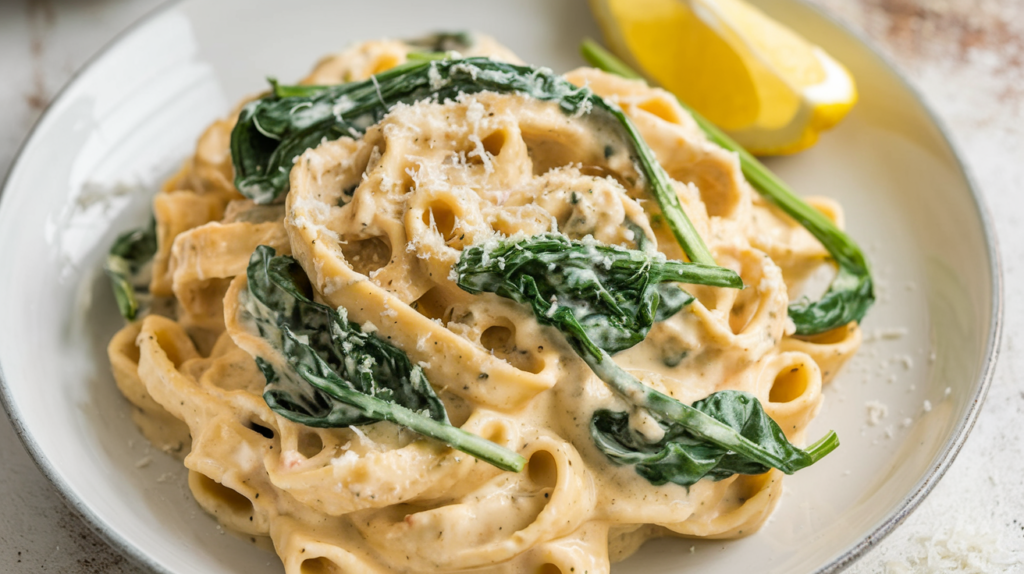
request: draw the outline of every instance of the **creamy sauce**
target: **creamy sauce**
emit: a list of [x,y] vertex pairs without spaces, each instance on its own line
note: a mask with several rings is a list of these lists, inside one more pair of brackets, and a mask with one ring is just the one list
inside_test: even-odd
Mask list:
[[[452,101],[398,106],[359,140],[343,138],[308,151],[295,162],[285,209],[246,203],[231,186],[226,148],[232,122],[218,122],[204,135],[194,157],[155,202],[159,241],[152,291],[177,301],[174,318],[151,315],[117,333],[108,350],[119,387],[138,409],[136,420],[153,444],[184,454],[196,500],[227,528],[270,539],[288,574],[351,572],[601,573],[652,537],[667,535],[737,537],[757,531],[781,494],[781,472],[700,481],[692,486],[653,485],[627,466],[616,466],[594,446],[588,426],[596,409],[631,410],[572,351],[558,332],[538,324],[527,308],[492,294],[468,295],[449,276],[462,248],[517,234],[564,233],[571,238],[636,248],[643,243],[671,258],[682,257],[615,126],[523,96],[482,93]],[[736,158],[707,141],[687,114],[664,92],[584,68],[566,77],[619,104],[636,125],[671,177],[684,209],[720,264],[738,271],[748,287],[742,291],[685,285],[697,300],[654,328],[645,341],[613,359],[646,384],[687,404],[725,388],[752,392],[791,439],[797,443],[821,404],[821,386],[858,348],[861,333],[852,325],[813,340],[794,340],[786,311],[790,290],[824,259],[821,247],[794,222],[761,204],[741,177]],[[253,356],[286,370],[280,349],[258,331],[259,308],[247,297],[245,269],[257,244],[297,257],[322,301],[405,351],[427,374],[454,424],[518,452],[530,462],[522,473],[509,473],[387,422],[336,430],[303,427],[272,412],[261,397],[265,382]],[[396,41],[368,42],[322,62],[306,82],[314,84],[356,80],[403,62],[410,47]],[[633,411],[629,424],[654,442],[664,431],[645,411]],[[515,58],[488,38],[477,48],[510,59]]]

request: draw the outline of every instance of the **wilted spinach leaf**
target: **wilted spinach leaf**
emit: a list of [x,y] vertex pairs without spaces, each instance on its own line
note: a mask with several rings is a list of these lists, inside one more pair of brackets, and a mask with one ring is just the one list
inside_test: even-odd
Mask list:
[[692,297],[674,283],[679,282],[738,288],[743,286],[740,277],[730,270],[720,267],[666,260],[662,254],[602,245],[595,242],[572,241],[562,234],[545,234],[525,238],[491,242],[466,248],[453,269],[459,287],[470,293],[491,292],[530,305],[539,323],[558,327],[573,345],[592,355],[598,355],[600,348],[612,353],[632,347],[644,339],[654,322],[669,318],[692,301]]
[[343,308],[336,310],[312,300],[312,289],[304,272],[296,260],[286,256],[275,257],[274,249],[260,245],[251,257],[247,272],[249,284],[241,299],[260,334],[283,358],[283,363],[271,357],[258,357],[257,362],[267,381],[263,398],[276,413],[301,424],[317,427],[341,427],[388,421],[436,439],[505,470],[521,471],[526,460],[514,452],[449,424],[443,404],[436,396],[421,368],[413,364],[402,350],[387,342],[361,330],[359,326],[347,320]]
[[624,148],[631,149],[650,192],[654,196],[677,240],[692,261],[714,266],[714,260],[684,212],[669,178],[633,124],[618,106],[596,95],[587,87],[579,88],[547,69],[509,64],[479,57],[460,59],[426,59],[422,56],[363,81],[327,87],[273,85],[272,93],[245,106],[231,135],[231,151],[235,172],[235,183],[240,192],[260,203],[272,202],[288,189],[290,172],[295,158],[308,149],[343,136],[359,137],[371,126],[377,123],[398,103],[412,103],[426,99],[442,101],[485,91],[523,94],[540,100],[556,102],[566,114],[602,118],[621,128],[618,135]]
[[156,222],[151,216],[149,224],[145,227],[125,232],[117,237],[109,250],[104,269],[109,278],[120,313],[125,319],[130,321],[135,319],[140,308],[140,300],[144,295],[148,295],[148,278],[142,275],[142,271],[146,269],[157,251]]
[[694,403],[691,408],[727,425],[745,439],[774,455],[774,460],[738,454],[695,433],[688,426],[675,422],[658,422],[665,435],[655,443],[649,442],[629,425],[629,413],[604,410],[596,411],[591,422],[591,434],[600,450],[616,463],[635,466],[636,472],[657,486],[669,482],[689,486],[704,478],[719,480],[738,474],[762,474],[775,466],[787,473],[792,473],[814,463],[838,445],[834,434],[830,434],[817,444],[803,451],[789,443],[781,429],[765,412],[755,396],[740,391],[720,391]]
[[[690,301],[674,292],[657,289],[662,280],[730,287],[743,286],[738,276],[721,268],[670,261],[648,253],[570,241],[563,236],[545,235],[473,246],[464,250],[452,271],[458,285],[469,293],[490,292],[529,305],[539,323],[556,327],[597,376],[634,407],[646,410],[666,432],[660,441],[651,445],[629,427],[627,412],[595,411],[590,431],[597,447],[615,463],[636,465],[637,472],[657,485],[668,481],[689,485],[704,477],[718,480],[736,473],[761,473],[772,467],[790,474],[811,464],[838,446],[838,440],[832,431],[806,452],[792,445],[751,394],[728,391],[716,393],[691,407],[647,386],[616,364],[608,353],[628,348],[644,339],[654,321],[669,317]],[[664,293],[668,306],[663,313],[659,308]]]

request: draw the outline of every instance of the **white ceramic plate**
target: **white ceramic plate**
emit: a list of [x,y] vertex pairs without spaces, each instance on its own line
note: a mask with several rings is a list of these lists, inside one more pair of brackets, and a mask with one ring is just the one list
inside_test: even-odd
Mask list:
[[[202,128],[242,96],[263,89],[265,76],[297,79],[322,55],[364,38],[417,36],[438,29],[476,29],[493,35],[531,62],[565,71],[582,63],[575,49],[584,35],[598,36],[584,2],[539,0],[494,3],[455,0],[438,5],[413,0],[365,2],[312,1],[297,9],[265,0],[190,1],[169,5],[125,33],[69,85],[39,122],[8,177],[0,203],[0,318],[0,362],[5,406],[32,455],[72,506],[117,548],[158,572],[280,573],[275,555],[223,532],[189,497],[181,464],[149,448],[128,417],[129,407],[113,386],[104,347],[120,321],[100,264],[115,233],[143,222],[154,187],[189,153]],[[848,119],[810,151],[769,164],[801,193],[833,196],[846,207],[848,230],[866,247],[877,274],[879,300],[863,325],[870,341],[826,393],[826,403],[809,436],[836,429],[843,447],[820,463],[788,480],[781,506],[761,533],[736,541],[657,540],[612,570],[618,572],[670,573],[756,571],[786,573],[838,571],[891,530],[922,500],[954,458],[977,414],[995,359],[1001,303],[998,263],[990,226],[962,165],[933,116],[895,72],[860,40],[810,7],[791,0],[766,0],[757,3],[847,64],[857,79],[862,99]],[[885,403],[889,415],[876,426],[867,425],[866,401]]]

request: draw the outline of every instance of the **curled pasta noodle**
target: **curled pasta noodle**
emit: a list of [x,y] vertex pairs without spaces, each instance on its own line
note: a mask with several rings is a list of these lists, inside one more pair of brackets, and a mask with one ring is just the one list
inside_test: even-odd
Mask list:
[[204,195],[189,191],[173,191],[166,193],[158,194],[154,200],[154,214],[157,226],[158,249],[153,261],[153,276],[150,287],[152,294],[160,296],[173,296],[173,279],[170,267],[171,250],[175,239],[180,233],[218,219],[222,216],[225,203],[222,198],[214,195]]
[[[539,543],[570,533],[580,525],[594,498],[592,484],[578,455],[569,444],[541,434],[536,436],[525,435],[529,447],[522,452],[529,460],[526,471],[518,475],[502,473],[465,494],[458,502],[437,507],[398,507],[387,510],[359,525],[360,532],[383,554],[388,553],[397,560],[396,567],[422,571],[477,568],[506,561]],[[494,512],[503,512],[505,519],[489,528],[481,528],[474,518]]]
[[608,523],[590,522],[584,524],[570,535],[557,539],[539,544],[530,551],[525,560],[531,564],[528,571],[540,572],[546,574],[559,574],[579,571],[586,572],[604,572],[610,568],[609,553],[610,536]]
[[[445,490],[464,477],[469,470],[468,459],[441,452],[437,445],[419,441],[397,448],[385,449],[377,442],[366,444],[369,440],[356,436],[342,445],[331,445],[325,450],[329,455],[318,458],[305,459],[294,457],[274,461],[266,468],[275,487],[294,496],[297,500],[320,507],[327,515],[340,516],[359,510],[389,506],[417,498],[431,490]],[[325,491],[323,484],[335,485],[331,490]],[[343,451],[341,456],[329,457],[338,450]]]
[[141,329],[141,323],[135,322],[124,327],[113,337],[108,347],[108,355],[110,359],[113,374],[119,390],[134,405],[133,419],[140,428],[146,438],[158,448],[184,456],[190,449],[191,439],[187,427],[180,419],[173,416],[150,396],[138,373],[140,354],[136,341]]
[[851,323],[817,335],[804,337],[788,337],[783,340],[781,348],[785,351],[799,351],[808,354],[821,370],[823,382],[828,382],[834,378],[841,368],[856,352],[860,346],[862,339],[862,331],[856,323]]
[[313,528],[301,522],[288,517],[281,517],[273,526],[271,534],[275,547],[282,558],[286,574],[354,574],[358,573],[379,574],[388,573],[388,569],[371,555],[354,548],[349,543],[359,536],[351,526],[342,519],[328,520]]
[[774,469],[762,475],[739,475],[726,479],[729,483],[722,496],[715,504],[704,511],[697,512],[687,520],[677,523],[664,525],[667,530],[683,535],[715,539],[733,538],[756,531],[768,517],[777,504],[782,493],[782,473]]
[[218,335],[223,329],[223,299],[230,279],[245,272],[251,254],[258,245],[268,245],[285,254],[291,252],[283,225],[278,221],[255,223],[241,221],[228,223],[212,222],[191,229],[178,235],[173,242],[169,266],[172,270],[172,289],[179,306],[179,319],[183,324],[204,329]]
[[799,429],[804,429],[817,413],[822,400],[821,392],[822,380],[820,368],[807,354],[795,352],[786,352],[773,356],[765,362],[764,367],[758,379],[756,394],[768,413],[788,435],[793,435]]
[[[630,423],[646,433],[659,424],[599,380],[554,328],[542,325],[527,306],[492,293],[471,294],[457,286],[451,271],[466,249],[493,241],[558,232],[573,240],[659,252],[669,259],[685,258],[631,154],[598,120],[525,95],[485,92],[397,105],[375,125],[306,150],[293,163],[287,197],[273,204],[256,204],[235,190],[229,142],[235,115],[215,123],[201,136],[195,153],[154,199],[157,240],[150,291],[167,305],[119,330],[107,348],[114,377],[148,440],[184,457],[189,487],[200,506],[229,529],[272,543],[287,574],[472,572],[478,574],[604,572],[655,536],[731,538],[750,535],[764,523],[781,497],[783,472],[699,480],[690,486],[656,484],[605,456],[591,437],[590,422],[597,410],[630,411]],[[689,114],[666,92],[588,68],[565,76],[622,107],[664,168],[685,212],[717,261],[743,278],[744,290],[682,284],[695,300],[654,324],[644,341],[615,355],[614,362],[648,386],[689,405],[724,389],[750,393],[792,442],[799,445],[824,399],[822,388],[861,345],[861,331],[854,323],[819,335],[797,337],[786,310],[803,282],[828,261],[828,253],[798,224],[758,197],[744,179],[736,156],[710,143]],[[388,421],[330,429],[303,425],[273,411],[263,396],[267,379],[253,357],[272,365],[285,364],[284,352],[253,318],[247,271],[258,245],[295,258],[316,302],[335,309],[364,332],[395,345],[427,376],[452,425],[515,452],[527,461],[522,473],[505,471]],[[360,44],[321,60],[302,84],[321,85],[362,80],[404,63],[424,45],[518,62],[516,56],[490,38],[429,38],[417,45],[386,39]],[[841,226],[842,209],[821,197],[811,204]]]

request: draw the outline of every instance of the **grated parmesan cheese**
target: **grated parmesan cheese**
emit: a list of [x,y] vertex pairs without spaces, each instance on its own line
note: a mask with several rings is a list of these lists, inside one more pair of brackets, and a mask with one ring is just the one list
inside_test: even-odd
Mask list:
[[880,424],[881,420],[888,416],[888,407],[879,401],[869,401],[864,404],[867,410],[868,425],[873,426]]
[[904,561],[889,561],[885,568],[885,574],[936,574],[953,573],[980,574],[1001,574],[1019,571],[1022,564],[1020,555],[1002,549],[998,537],[991,532],[967,526],[958,525],[952,528],[945,528],[932,535],[922,535],[915,538],[914,543]]

